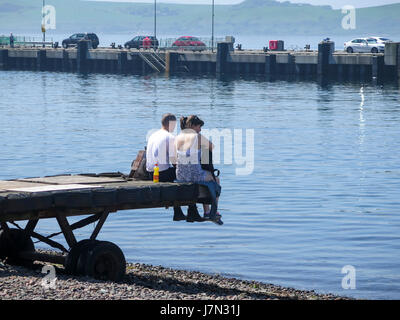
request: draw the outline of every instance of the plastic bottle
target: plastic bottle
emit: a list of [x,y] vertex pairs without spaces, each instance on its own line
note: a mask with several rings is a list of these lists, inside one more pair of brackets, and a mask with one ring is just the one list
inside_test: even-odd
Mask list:
[[153,176],[153,181],[154,183],[158,183],[159,181],[159,169],[158,164],[155,164]]

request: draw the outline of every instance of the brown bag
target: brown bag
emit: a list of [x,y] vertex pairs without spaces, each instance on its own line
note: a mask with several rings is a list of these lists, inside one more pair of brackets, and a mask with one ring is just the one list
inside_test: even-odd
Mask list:
[[151,180],[151,177],[149,173],[146,169],[146,151],[144,150],[140,150],[135,160],[132,162],[131,167],[131,172],[130,170],[129,178],[133,178],[137,180]]

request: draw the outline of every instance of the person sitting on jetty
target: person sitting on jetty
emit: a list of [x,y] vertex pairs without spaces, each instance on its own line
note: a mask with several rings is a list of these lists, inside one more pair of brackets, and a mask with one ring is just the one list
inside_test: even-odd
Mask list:
[[175,162],[175,144],[174,146],[175,136],[171,133],[175,130],[176,122],[176,116],[170,113],[168,113],[163,115],[161,122],[162,127],[151,135],[148,140],[146,152],[146,169],[150,174],[153,179],[154,166],[157,164],[159,168],[159,178],[160,182],[167,182],[174,181],[176,177],[175,168],[173,165]]
[[[149,173],[152,180],[153,178],[154,168],[157,163],[159,169],[159,182],[174,182],[176,179],[176,171],[175,166],[176,160],[175,137],[172,133],[175,129],[176,125],[176,116],[170,113],[168,113],[163,115],[161,122],[162,125],[161,129],[156,131],[149,137],[146,152],[146,169]],[[173,221],[187,220],[188,222],[199,221],[196,215],[197,210],[195,205],[190,205],[188,209],[188,216],[185,216],[179,206],[174,206],[174,214]]]
[[195,115],[192,115],[188,117],[181,117],[180,122],[181,132],[175,139],[177,158],[176,170],[177,182],[195,182],[206,185],[209,189],[214,202],[210,211],[209,206],[210,205],[204,204],[204,219],[216,220],[222,225],[221,216],[217,211],[218,199],[221,189],[219,179],[214,176],[212,172],[203,169],[201,163],[201,156],[202,150],[207,153],[214,148],[213,144],[206,138],[200,134],[201,128],[205,123]]

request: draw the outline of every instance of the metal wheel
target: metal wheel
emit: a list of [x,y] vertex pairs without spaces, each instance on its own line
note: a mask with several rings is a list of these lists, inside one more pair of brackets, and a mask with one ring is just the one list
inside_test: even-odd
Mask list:
[[[25,251],[35,251],[34,245],[32,239],[28,236],[24,230],[12,228],[7,230],[0,230],[0,259],[7,259],[7,262],[13,264],[21,264],[26,265],[28,261],[22,259],[18,257],[19,253]],[[32,263],[32,261],[29,262]]]
[[82,240],[83,243],[81,245],[78,251],[78,260],[77,258],[76,264],[75,275],[86,275],[85,270],[86,261],[90,250],[100,241],[96,240],[91,240],[87,239],[89,240]]
[[106,280],[118,282],[122,280],[125,274],[126,268],[126,261],[123,253],[119,247],[112,243],[107,241],[100,241],[89,249],[86,257],[85,264],[85,274],[99,280]]
[[65,260],[64,264],[65,270],[68,274],[77,275],[79,274],[77,270],[77,268],[78,260],[82,252],[87,246],[96,242],[98,241],[94,240],[86,239],[78,242],[73,246],[71,248]]
[[371,53],[378,53],[378,49],[374,47],[374,48],[371,49]]
[[353,53],[353,49],[354,48],[348,47],[346,51],[348,52],[346,53]]

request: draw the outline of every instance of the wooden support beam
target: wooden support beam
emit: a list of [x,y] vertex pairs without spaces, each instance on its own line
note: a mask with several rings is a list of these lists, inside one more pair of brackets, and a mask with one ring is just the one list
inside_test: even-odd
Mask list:
[[26,226],[25,227],[25,231],[27,235],[30,235],[34,230],[38,222],[38,219],[32,219],[34,220],[29,220]]
[[40,261],[53,263],[57,264],[61,264],[63,265],[65,261],[65,257],[66,256],[43,253],[35,251],[23,251],[25,252],[20,252],[18,256],[23,259],[25,259],[35,261]]
[[7,226],[7,222],[2,222],[0,223],[1,229],[2,229],[6,231],[10,230],[9,229],[8,224]]
[[56,218],[58,222],[66,240],[69,246],[71,247],[75,244],[77,243],[76,239],[74,235],[66,217],[65,214],[61,213],[57,213],[56,216]]
[[[70,225],[71,229],[72,230],[73,230],[84,227],[100,219],[101,215],[101,213],[98,213],[83,219]],[[62,231],[59,232],[55,233],[54,233],[46,237],[48,239],[49,239],[62,233]]]
[[95,240],[103,225],[109,214],[109,212],[104,212],[101,216],[90,238],[91,240]]
[[45,243],[54,248],[56,248],[64,252],[68,252],[68,249],[67,249],[62,245],[58,243],[57,242],[47,238],[35,232],[32,232],[31,235],[31,237],[35,238]]

